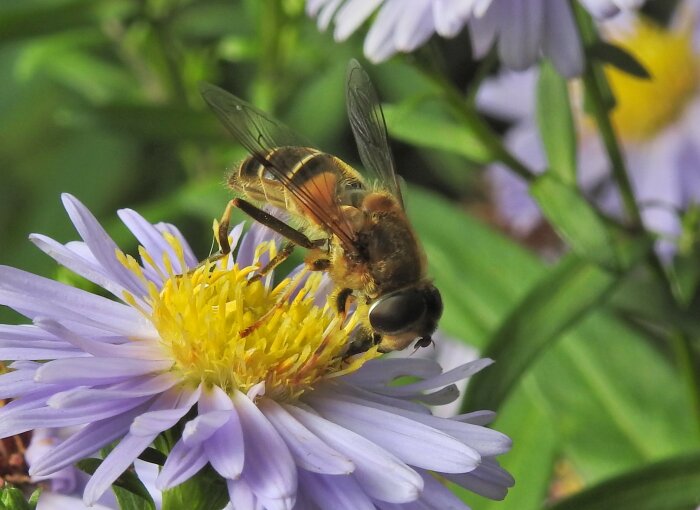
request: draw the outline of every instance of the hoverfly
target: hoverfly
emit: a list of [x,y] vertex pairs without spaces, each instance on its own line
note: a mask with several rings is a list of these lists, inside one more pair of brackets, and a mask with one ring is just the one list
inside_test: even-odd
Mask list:
[[[356,60],[351,60],[347,74],[346,97],[348,115],[362,163],[373,179],[364,179],[360,173],[338,158],[313,148],[301,140],[287,128],[250,104],[213,85],[205,84],[201,87],[202,96],[227,129],[251,154],[228,177],[228,186],[241,197],[230,202],[220,224],[219,243],[224,254],[229,250],[227,235],[231,207],[238,207],[254,219],[282,235],[289,242],[259,273],[264,274],[288,256],[296,244],[307,249],[306,263],[312,270],[327,271],[335,286],[335,304],[339,313],[345,313],[350,298],[364,300],[367,315],[350,343],[348,354],[362,352],[377,343],[383,352],[403,349],[418,337],[417,347],[428,346],[443,310],[440,292],[427,277],[425,254],[407,217],[387,138],[385,121],[376,92],[367,74]],[[257,207],[254,203],[270,205],[286,211],[298,229]]]

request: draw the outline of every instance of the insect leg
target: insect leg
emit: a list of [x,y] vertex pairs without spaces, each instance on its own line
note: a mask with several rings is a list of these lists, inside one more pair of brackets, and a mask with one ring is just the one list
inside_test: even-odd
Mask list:
[[287,242],[277,254],[262,268],[248,280],[249,284],[262,278],[289,257],[294,250],[295,244],[291,242]]
[[345,358],[365,352],[375,345],[379,344],[381,341],[381,336],[367,328],[360,326],[352,332],[348,344],[348,348],[345,354]]
[[344,316],[347,314],[348,303],[352,295],[353,289],[345,288],[340,291],[337,295],[335,301],[336,308],[336,312]]
[[[285,223],[281,220],[246,201],[242,199],[236,198],[229,203],[227,210],[230,216],[229,206],[236,207],[240,209],[255,220],[281,235],[296,245],[309,249],[319,248],[326,243],[326,239],[316,240],[312,240],[302,233]],[[224,220],[222,217],[222,225]]]

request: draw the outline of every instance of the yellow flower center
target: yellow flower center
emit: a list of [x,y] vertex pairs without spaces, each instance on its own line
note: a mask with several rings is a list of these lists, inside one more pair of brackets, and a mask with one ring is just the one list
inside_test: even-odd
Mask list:
[[[244,392],[264,380],[267,395],[278,400],[295,399],[318,382],[357,370],[366,360],[379,356],[376,348],[351,358],[345,357],[349,335],[358,322],[358,313],[345,321],[327,305],[320,307],[313,302],[321,280],[321,273],[311,273],[304,281],[305,271],[268,289],[261,280],[248,281],[259,266],[226,268],[226,258],[217,262],[207,262],[185,274],[177,275],[170,273],[161,289],[150,283],[148,299],[152,309],[146,313],[159,332],[162,345],[175,362],[174,368],[184,380],[197,384],[217,385],[229,393],[236,389]],[[274,257],[275,245],[270,242],[258,247],[256,260],[265,252]],[[122,257],[126,264],[133,270],[135,261]],[[170,245],[178,242],[169,236]],[[142,257],[149,257],[141,250]]]
[[700,61],[693,50],[690,30],[669,31],[651,21],[643,19],[635,24],[633,31],[627,36],[614,42],[634,56],[650,73],[652,79],[641,79],[609,66],[605,71],[618,104],[612,112],[612,119],[621,136],[628,141],[641,141],[652,136],[677,119],[682,113],[686,104],[698,90],[700,74]]

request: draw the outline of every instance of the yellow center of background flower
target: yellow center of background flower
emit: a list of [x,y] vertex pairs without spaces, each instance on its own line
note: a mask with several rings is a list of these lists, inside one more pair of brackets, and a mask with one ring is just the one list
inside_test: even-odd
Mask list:
[[612,119],[621,136],[628,141],[641,141],[654,135],[681,116],[687,103],[698,90],[700,73],[700,60],[693,50],[691,36],[688,30],[671,32],[648,20],[640,20],[627,37],[613,41],[634,56],[650,73],[652,79],[641,79],[609,66],[605,70],[618,105],[612,112]]
[[[320,307],[314,304],[314,296],[321,280],[321,273],[311,273],[305,282],[300,274],[292,279],[285,279],[269,290],[260,279],[249,283],[248,278],[258,267],[252,267],[225,269],[227,260],[214,263],[206,263],[183,275],[171,275],[160,289],[151,283],[149,300],[152,307],[149,317],[159,332],[164,347],[175,361],[175,368],[183,378],[197,384],[217,385],[228,392],[236,389],[245,392],[258,383],[265,381],[266,395],[279,400],[295,399],[321,380],[336,377],[356,370],[367,360],[379,356],[376,348],[348,359],[344,358],[350,333],[357,324],[357,316],[345,321],[328,306]],[[267,243],[258,249],[258,256],[265,251],[274,256],[274,244]],[[294,298],[290,298],[295,289],[300,289]]]

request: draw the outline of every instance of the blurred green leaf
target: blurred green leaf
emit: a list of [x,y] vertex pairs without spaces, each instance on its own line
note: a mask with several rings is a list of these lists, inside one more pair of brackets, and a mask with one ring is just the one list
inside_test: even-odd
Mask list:
[[472,345],[483,347],[494,326],[502,320],[508,308],[525,295],[530,285],[534,283],[540,274],[539,265],[534,256],[518,245],[495,232],[438,196],[415,187],[409,187],[407,196],[408,212],[428,255],[429,273],[434,279],[443,297],[445,310],[439,327]]
[[557,265],[520,303],[492,336],[482,355],[501,361],[473,377],[464,398],[463,409],[498,409],[511,391],[538,356],[545,351],[548,345],[604,300],[617,283],[617,279],[606,271],[577,257],[569,256]]
[[610,269],[617,269],[620,265],[608,227],[592,206],[585,199],[575,187],[566,184],[550,173],[546,173],[537,178],[531,186],[531,193],[540,206],[544,215],[572,249],[582,257],[595,262]]
[[652,77],[648,70],[634,56],[624,49],[616,45],[608,43],[599,39],[593,44],[586,47],[586,52],[590,58],[596,59],[605,64],[609,64],[626,73],[641,79],[651,79]]
[[[112,486],[116,497],[120,505],[120,510],[155,510],[155,504],[148,491],[133,470],[127,470],[119,476]],[[89,458],[79,461],[77,465],[79,469],[91,475],[94,474],[98,467],[102,464],[103,460],[95,458]]]
[[114,103],[96,107],[91,110],[66,110],[62,112],[61,119],[66,125],[83,128],[96,127],[113,129],[140,139],[172,141],[190,141],[220,139],[224,139],[226,135],[225,131],[212,116],[203,111],[199,112],[186,107],[179,106],[119,103]]
[[682,215],[682,230],[678,242],[678,250],[672,262],[668,268],[668,275],[674,297],[681,306],[687,309],[693,300],[697,296],[700,285],[700,204],[691,207]]
[[95,6],[99,3],[92,0],[66,0],[57,2],[44,2],[28,1],[24,3],[10,3],[0,6],[0,44],[6,44],[14,41],[61,32],[90,25],[97,19]]
[[588,483],[593,483],[643,464],[700,447],[700,443],[682,385],[675,368],[659,354],[656,347],[648,344],[644,338],[604,311],[599,311],[584,320],[540,358],[532,374],[552,416],[554,426],[560,436],[562,451],[573,463],[577,473]]
[[693,510],[700,504],[700,454],[694,454],[663,461],[620,476],[583,491],[549,507],[549,510]]
[[456,153],[474,162],[484,164],[494,161],[497,155],[478,138],[461,124],[446,117],[430,115],[417,111],[412,104],[406,103],[399,105],[384,105],[383,107],[389,132],[392,137],[413,145]]
[[569,97],[568,85],[566,79],[559,75],[553,65],[545,61],[540,67],[540,71],[537,88],[537,99],[536,118],[549,165],[549,171],[558,176],[563,183],[574,186],[576,182],[576,135]]
[[20,489],[9,485],[4,485],[0,490],[0,510],[35,510],[39,491],[34,492],[28,501],[23,493]]
[[507,434],[513,441],[513,449],[498,460],[512,475],[516,482],[503,501],[491,501],[459,488],[453,488],[470,507],[476,510],[540,510],[548,491],[555,458],[559,447],[559,440],[551,417],[546,411],[547,403],[531,380],[526,380],[500,412],[493,428]]

